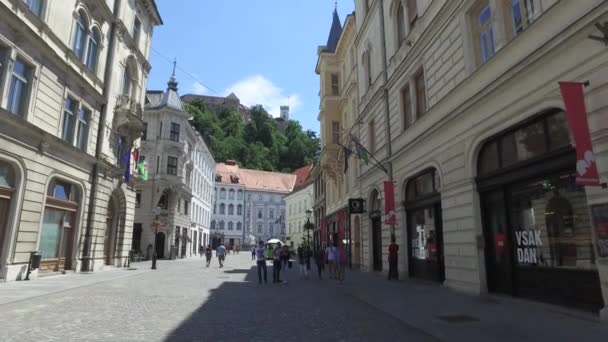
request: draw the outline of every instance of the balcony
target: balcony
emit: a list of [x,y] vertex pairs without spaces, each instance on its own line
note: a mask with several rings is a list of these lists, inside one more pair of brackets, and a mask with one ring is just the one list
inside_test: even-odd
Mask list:
[[336,182],[340,181],[343,177],[343,153],[341,145],[333,144],[327,144],[323,149],[320,160],[320,170],[324,176]]
[[114,110],[114,120],[113,125],[115,130],[121,135],[130,137],[131,142],[139,138],[143,132],[144,128],[142,105],[128,95],[119,95],[117,98]]

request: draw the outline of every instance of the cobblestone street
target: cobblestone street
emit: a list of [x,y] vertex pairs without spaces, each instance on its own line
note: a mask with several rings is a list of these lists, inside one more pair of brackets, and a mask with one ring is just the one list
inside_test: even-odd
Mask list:
[[[488,300],[459,294],[427,284],[414,284],[407,282],[389,283],[379,277],[367,273],[349,272],[346,285],[341,286],[326,280],[299,280],[296,267],[286,276],[287,284],[258,285],[256,269],[248,253],[228,256],[225,268],[220,269],[215,258],[210,268],[205,268],[201,259],[160,261],[156,271],[149,271],[149,263],[135,264],[138,270],[119,269],[91,274],[77,274],[58,276],[26,282],[14,282],[0,285],[0,319],[0,341],[301,341],[370,341],[374,340],[429,341],[437,340],[452,341],[478,340],[491,341],[571,340],[577,336],[590,341],[602,340],[608,333],[608,327],[586,316],[527,302]],[[10,301],[9,296],[23,292],[27,294]],[[60,291],[61,283],[70,284]],[[269,265],[269,281],[273,269]]]

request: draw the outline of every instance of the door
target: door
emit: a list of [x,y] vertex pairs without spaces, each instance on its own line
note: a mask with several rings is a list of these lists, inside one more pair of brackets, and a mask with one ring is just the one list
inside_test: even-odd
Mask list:
[[131,249],[137,252],[141,252],[141,237],[143,229],[142,228],[142,224],[140,223],[135,223],[134,226],[132,242],[132,246]]
[[165,237],[165,235],[163,232],[160,232],[156,234],[156,252],[157,258],[161,259],[164,258]]
[[382,271],[382,238],[381,225],[381,221],[380,217],[372,218],[372,238],[373,252],[372,250],[373,256],[373,269],[376,271]]
[[482,194],[482,215],[484,231],[486,267],[488,286],[489,292],[496,292],[508,294],[513,294],[512,245],[513,247],[512,239],[507,220],[507,212],[505,196],[502,189]]
[[182,228],[182,237],[181,254],[181,258],[185,258],[186,257],[187,249],[188,234],[188,230],[186,228]]
[[408,210],[408,232],[409,270],[410,276],[433,281],[441,282],[445,279],[444,272],[443,240],[440,202],[415,209]]

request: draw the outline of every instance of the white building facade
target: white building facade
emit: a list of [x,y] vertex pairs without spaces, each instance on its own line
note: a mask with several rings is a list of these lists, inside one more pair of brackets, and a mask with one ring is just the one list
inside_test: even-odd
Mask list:
[[137,146],[143,128],[142,107],[147,76],[150,70],[149,57],[153,28],[162,23],[154,1],[97,1],[94,7],[88,2],[72,0],[60,1],[31,1],[1,0],[0,5],[0,151],[0,280],[23,279],[31,253],[40,252],[42,259],[41,268],[33,272],[35,277],[38,272],[95,271],[107,267],[127,266],[132,234],[136,176],[131,174],[131,149]]
[[226,170],[217,168],[215,176],[215,185],[216,193],[214,210],[211,224],[212,244],[214,248],[221,242],[228,247],[240,248],[243,244],[244,234],[244,211],[245,186],[240,182],[240,178],[237,173],[225,172]]
[[212,212],[215,202],[214,176],[215,170],[215,162],[213,156],[208,149],[203,139],[199,135],[197,144],[194,145],[193,158],[192,182],[193,196],[192,201],[191,220],[195,229],[193,233],[193,242],[192,246],[194,255],[200,253],[200,247],[210,245],[210,228],[212,217]]
[[[294,191],[284,197],[286,212],[286,217],[285,221],[286,229],[286,233],[285,242],[291,246],[296,247],[304,244],[308,244],[309,238],[311,246],[314,240],[313,231],[308,231],[303,228],[309,218],[312,225],[315,223],[314,216],[312,210],[314,185],[310,182],[307,182],[304,186],[294,189]],[[307,211],[311,212],[310,217],[307,216]]]
[[[177,91],[177,81],[171,76],[166,92],[148,91],[144,116],[146,127],[140,150],[139,160],[147,162],[149,179],[137,186],[137,207],[135,215],[135,231],[141,236],[140,243],[134,249],[146,258],[151,258],[155,244],[157,258],[185,258],[198,254],[203,235],[205,225],[203,217],[208,216],[212,195],[208,186],[206,198],[203,190],[214,168],[214,164],[201,136],[190,124],[191,115],[185,111]],[[152,224],[155,220],[161,224],[157,229],[156,238]],[[207,180],[202,181],[203,174]]]
[[[361,260],[363,269],[387,272],[387,248],[392,234],[400,245],[399,270],[410,277],[431,280],[452,288],[473,293],[499,293],[587,309],[608,318],[608,256],[604,249],[606,234],[598,226],[608,202],[608,194],[599,187],[580,187],[575,185],[576,155],[570,140],[563,99],[558,86],[559,81],[589,82],[584,91],[591,138],[601,182],[608,178],[608,157],[606,146],[606,84],[608,50],[603,42],[608,37],[596,27],[608,24],[608,3],[604,1],[523,0],[519,1],[480,0],[462,1],[432,0],[356,0],[356,38],[353,45],[357,66],[357,137],[387,171],[362,163],[358,181],[360,192],[367,202],[367,213],[361,217]],[[384,224],[385,180],[394,183],[397,222],[394,226]],[[537,237],[533,245],[523,243],[521,236],[531,232]]]

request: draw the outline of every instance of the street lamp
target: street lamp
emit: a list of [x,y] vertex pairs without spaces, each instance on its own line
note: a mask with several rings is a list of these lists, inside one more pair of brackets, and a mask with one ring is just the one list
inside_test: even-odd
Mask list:
[[153,213],[155,216],[154,222],[152,224],[154,228],[154,237],[153,248],[152,261],[152,265],[151,269],[155,270],[156,268],[157,254],[157,245],[156,247],[157,235],[158,227],[160,226],[159,217],[159,216],[161,212],[161,207],[157,207],[153,209]]
[[308,247],[310,250],[310,232],[313,228],[314,230],[314,224],[310,221],[312,213],[312,211],[311,209],[307,209],[306,212],[307,221],[304,227],[304,228],[307,232],[308,243]]

